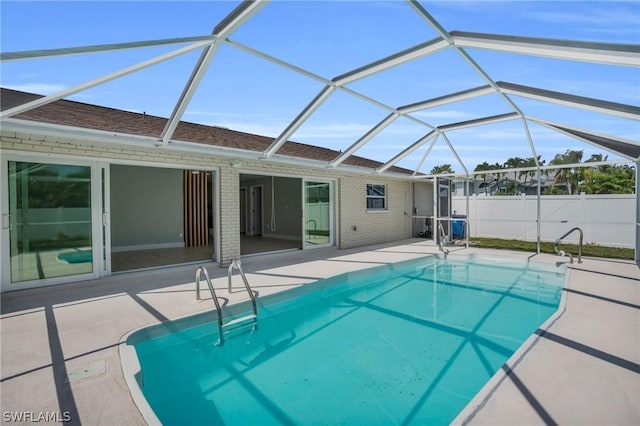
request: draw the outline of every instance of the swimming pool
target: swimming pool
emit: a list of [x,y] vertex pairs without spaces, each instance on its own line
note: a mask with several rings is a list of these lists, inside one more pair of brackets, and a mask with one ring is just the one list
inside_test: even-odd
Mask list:
[[[169,424],[448,424],[528,337],[558,309],[564,278],[564,270],[525,263],[481,259],[453,260],[432,257],[339,276],[259,299],[259,330],[228,339],[223,346],[215,346],[218,332],[214,314],[210,312],[140,330],[127,337],[127,344],[136,351],[139,364],[124,371],[136,372],[132,394],[143,394],[146,401],[137,401],[147,421]],[[145,411],[147,402],[154,412]],[[240,313],[245,307],[238,306],[235,312]]]

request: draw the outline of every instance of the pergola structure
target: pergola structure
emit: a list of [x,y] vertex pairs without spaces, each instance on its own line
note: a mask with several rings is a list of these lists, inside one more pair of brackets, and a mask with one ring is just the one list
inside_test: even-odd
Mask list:
[[[161,148],[179,142],[173,139],[174,132],[222,45],[227,45],[299,74],[320,84],[322,88],[278,135],[264,152],[250,154],[258,158],[289,160],[278,154],[279,150],[331,96],[340,91],[385,111],[387,115],[324,166],[335,168],[345,167],[342,163],[400,117],[425,128],[423,135],[416,140],[403,141],[404,148],[370,173],[377,174],[388,173],[388,169],[426,145],[426,149],[412,177],[416,180],[434,178],[420,169],[439,140],[446,145],[463,172],[454,175],[468,178],[474,174],[466,165],[449,133],[466,128],[479,128],[492,123],[520,121],[528,143],[531,157],[537,162],[535,167],[515,170],[541,170],[535,140],[528,127],[533,123],[612,153],[627,162],[639,163],[640,155],[640,135],[632,140],[528,115],[520,105],[519,99],[529,99],[636,121],[640,120],[640,107],[503,81],[498,81],[478,63],[469,50],[478,49],[520,55],[529,55],[566,61],[575,61],[619,67],[640,68],[640,46],[636,44],[622,44],[501,35],[460,31],[448,31],[417,0],[408,0],[406,5],[437,33],[436,37],[332,78],[321,76],[232,39],[233,34],[269,3],[265,0],[242,2],[217,24],[210,35],[43,50],[3,52],[0,57],[2,63],[68,55],[75,55],[158,46],[184,45],[175,50],[61,91],[3,111],[0,115],[2,127],[19,129],[21,124],[11,118],[16,115],[191,52],[199,51],[200,55],[174,106],[165,128],[158,137],[136,137],[138,142]],[[350,84],[414,60],[438,53],[445,50],[452,51],[464,60],[486,84],[404,105],[390,105],[355,90]],[[462,121],[437,125],[415,114],[433,108],[490,95],[498,95],[510,112]],[[568,168],[579,165],[561,165]]]

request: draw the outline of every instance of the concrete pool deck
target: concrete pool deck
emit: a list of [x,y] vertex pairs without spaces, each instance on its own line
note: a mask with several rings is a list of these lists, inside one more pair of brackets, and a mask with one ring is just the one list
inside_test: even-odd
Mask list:
[[[99,280],[4,293],[1,305],[1,363],[0,402],[3,424],[47,418],[61,422],[68,418],[70,424],[103,425],[146,424],[132,399],[123,375],[118,350],[122,336],[135,329],[162,321],[212,309],[211,295],[203,291],[204,301],[195,302],[194,265],[122,274]],[[633,262],[587,258],[583,263],[570,265],[565,310],[547,330],[539,332],[531,348],[504,368],[507,374],[474,403],[479,409],[470,409],[461,420],[473,424],[640,424],[640,271]],[[346,250],[332,248],[291,252],[244,258],[243,268],[253,288],[262,296],[341,273],[437,253],[437,247],[430,241],[413,239],[393,243]],[[207,266],[220,297],[232,303],[246,299],[246,292],[226,293],[226,269],[212,263]],[[532,254],[469,248],[459,252],[527,258]],[[538,259],[556,262],[560,257],[539,254]],[[234,275],[234,285],[241,285],[239,277]],[[458,249],[452,247],[450,256],[455,256]]]

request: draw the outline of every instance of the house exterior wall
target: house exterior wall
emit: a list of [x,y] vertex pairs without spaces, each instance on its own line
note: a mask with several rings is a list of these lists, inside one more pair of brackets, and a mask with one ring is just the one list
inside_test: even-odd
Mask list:
[[[163,148],[137,147],[41,135],[1,131],[0,148],[5,150],[71,157],[81,157],[116,162],[139,162],[153,164],[168,164],[191,168],[206,167],[218,168],[218,186],[215,190],[219,200],[218,210],[220,231],[220,263],[225,265],[240,256],[239,189],[239,174],[245,172],[300,177],[311,177],[336,180],[336,243],[341,249],[407,238],[410,234],[410,215],[411,191],[409,179],[362,174],[332,169],[298,166],[274,162],[240,159],[240,165],[232,166],[232,157],[221,157],[208,154],[185,152]],[[377,212],[366,212],[366,187],[367,183],[384,184],[387,189],[387,210]]]
[[[406,238],[411,236],[410,227],[410,214],[411,204],[410,182],[406,181],[380,179],[376,176],[364,176],[341,176],[339,183],[340,223],[341,247],[346,248],[394,240],[398,238]],[[366,184],[385,184],[387,193],[387,210],[377,211],[366,211]]]

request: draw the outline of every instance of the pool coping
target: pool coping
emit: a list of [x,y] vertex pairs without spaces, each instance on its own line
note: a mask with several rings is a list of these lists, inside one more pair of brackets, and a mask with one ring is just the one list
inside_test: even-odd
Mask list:
[[[134,344],[130,344],[129,339],[144,330],[149,330],[150,338],[166,335],[166,328],[160,332],[153,331],[162,329],[166,323],[179,322],[178,328],[187,328],[202,323],[205,316],[212,314],[216,309],[208,311],[188,314],[136,328],[126,333],[121,337],[118,347],[122,372],[132,399],[146,423],[150,425],[162,425],[145,396],[136,376],[143,373]],[[483,407],[503,381],[509,376],[504,370],[505,365],[511,371],[538,342],[541,336],[533,332],[519,347],[457,415],[450,424],[455,425],[467,425]],[[276,293],[265,295],[261,300],[271,304],[290,298],[292,293],[304,294],[315,290],[310,288],[312,284],[324,282],[329,286],[347,278],[360,278],[378,270],[389,270],[395,267],[413,263],[419,260],[434,259],[447,260],[447,255],[436,253],[393,263],[374,266],[331,276]],[[561,297],[557,311],[539,326],[538,330],[548,330],[566,311],[567,293],[561,290]],[[540,267],[552,264],[550,261],[534,259],[538,255],[534,254],[525,258],[518,255],[507,255],[502,258],[508,259],[511,264],[530,264],[533,258],[536,266]],[[447,254],[459,259],[492,259],[491,255],[476,253],[470,253],[463,251]],[[566,288],[570,279],[571,269],[564,264],[560,265],[556,263],[555,267],[548,270],[563,270],[565,275],[562,289]],[[247,300],[233,302],[230,306],[238,307],[250,303]],[[196,319],[196,323],[184,324],[191,319]]]
[[121,339],[119,346],[120,363],[125,381],[129,390],[132,400],[145,421],[149,425],[163,425],[160,421],[151,407],[141,389],[135,376],[142,372],[140,364],[134,346],[127,344],[128,337],[136,332],[150,326],[145,326],[125,334]]

